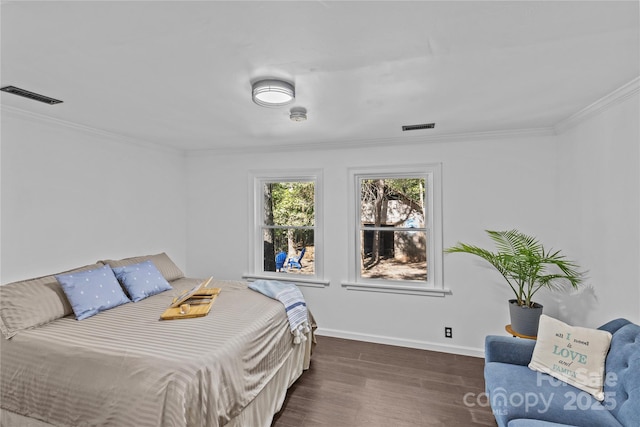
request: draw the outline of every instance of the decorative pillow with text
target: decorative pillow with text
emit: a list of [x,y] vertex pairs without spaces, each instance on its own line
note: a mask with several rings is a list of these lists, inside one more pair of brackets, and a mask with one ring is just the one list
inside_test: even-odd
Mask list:
[[603,388],[604,382],[605,361],[610,345],[612,335],[606,331],[581,327],[575,327],[543,314],[540,318],[538,334],[531,361],[528,365],[530,369],[548,374],[577,388],[588,392],[601,402],[604,398]]

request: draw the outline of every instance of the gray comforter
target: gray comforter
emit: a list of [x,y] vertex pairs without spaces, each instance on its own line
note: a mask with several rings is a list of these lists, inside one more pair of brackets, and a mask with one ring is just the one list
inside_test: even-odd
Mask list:
[[283,306],[278,302],[248,289],[245,282],[213,282],[208,286],[223,288],[208,316],[202,318],[162,321],[158,318],[174,296],[194,285],[194,279],[182,279],[172,283],[175,289],[138,302],[126,304],[81,321],[66,317],[37,328],[21,332],[10,340],[2,340],[0,365],[2,386],[1,397],[2,407],[13,412],[62,426],[168,426],[175,427],[198,426],[221,426],[236,415],[254,398],[280,367],[294,347]]

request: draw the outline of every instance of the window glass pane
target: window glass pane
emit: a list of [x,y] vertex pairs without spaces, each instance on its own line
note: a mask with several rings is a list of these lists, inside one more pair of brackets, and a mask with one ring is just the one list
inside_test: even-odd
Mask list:
[[274,271],[284,273],[310,275],[315,275],[315,251],[314,238],[315,234],[313,229],[279,228],[281,227],[271,228],[263,228],[264,266],[264,271]]
[[[360,277],[372,279],[422,281],[427,281],[427,235],[425,227],[425,189],[426,181],[424,177],[408,178],[375,177],[360,180],[360,236],[361,266]],[[400,228],[416,229],[416,231],[401,231]]]
[[360,187],[361,202],[360,207],[360,217],[361,226],[424,228],[425,224],[424,206],[425,178],[380,178],[378,179],[362,179]]
[[315,214],[314,210],[315,196],[314,182],[272,182],[270,183],[265,183],[263,188],[264,206],[264,210],[263,225],[290,226],[315,226]]
[[361,277],[376,279],[422,281],[427,281],[426,231],[419,231],[367,230],[366,226],[361,232]]

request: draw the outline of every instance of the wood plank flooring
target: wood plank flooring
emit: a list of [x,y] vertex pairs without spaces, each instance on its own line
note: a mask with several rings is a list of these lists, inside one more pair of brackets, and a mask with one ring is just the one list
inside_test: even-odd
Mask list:
[[476,404],[478,395],[484,391],[483,369],[484,359],[429,351],[318,336],[318,343],[313,352],[310,368],[289,390],[282,410],[275,417],[271,427],[308,427],[317,426],[350,427],[479,426],[497,426],[489,407]]

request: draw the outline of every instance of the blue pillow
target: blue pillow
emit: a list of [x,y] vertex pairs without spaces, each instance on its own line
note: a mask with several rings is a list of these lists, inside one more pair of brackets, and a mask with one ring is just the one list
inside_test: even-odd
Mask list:
[[61,286],[71,305],[77,320],[81,320],[92,316],[102,311],[112,308],[130,301],[124,293],[110,267],[107,265],[99,268],[90,270],[59,275],[55,276]]
[[133,302],[136,302],[153,295],[172,289],[172,288],[162,274],[156,267],[152,261],[148,260],[143,262],[126,266],[112,268],[115,275],[118,280],[126,290]]

